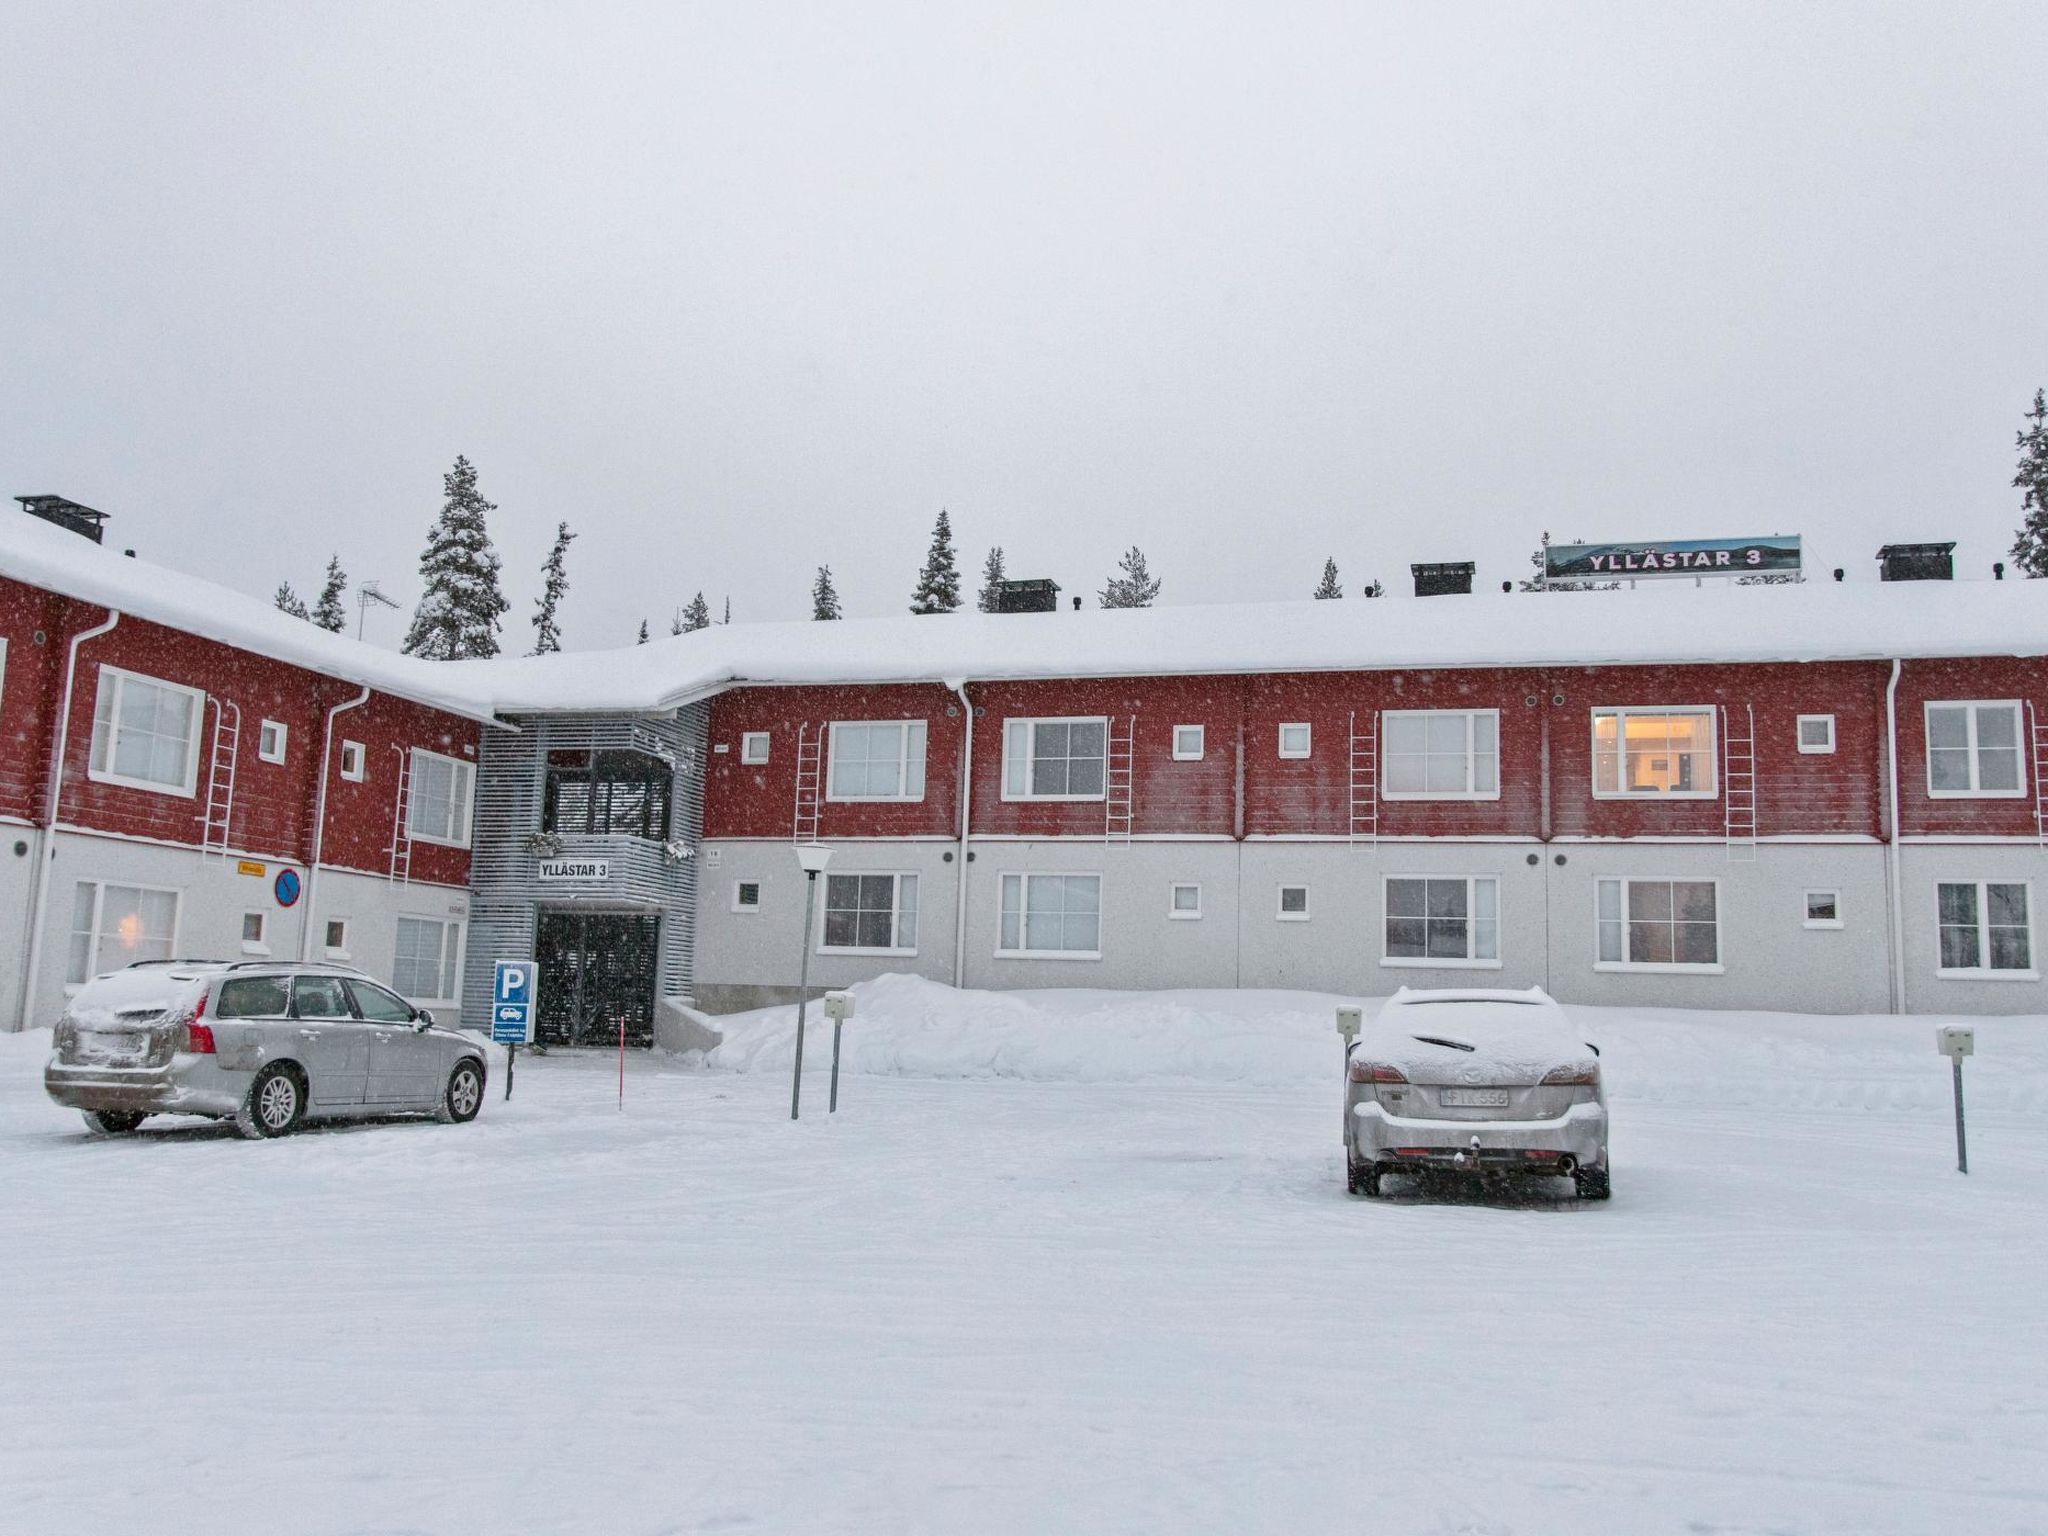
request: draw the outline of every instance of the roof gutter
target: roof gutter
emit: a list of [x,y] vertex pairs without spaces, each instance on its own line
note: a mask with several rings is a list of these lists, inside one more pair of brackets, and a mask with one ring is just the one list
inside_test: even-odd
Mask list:
[[1893,1013],[1905,1013],[1907,1004],[1900,860],[1901,817],[1897,722],[1897,694],[1902,672],[1902,659],[1893,658],[1886,694],[1886,745],[1889,836],[1886,845],[1886,872],[1891,968],[1891,1000]]
[[310,960],[311,938],[317,918],[316,898],[324,839],[325,810],[330,774],[335,722],[339,714],[358,707],[370,700],[373,691],[368,684],[359,684],[361,691],[357,697],[333,706],[327,711],[319,780],[313,814],[313,837],[310,852],[305,900],[306,906],[299,943],[299,959],[302,963]]
[[41,964],[45,911],[53,863],[79,651],[83,643],[114,630],[122,615],[118,609],[109,608],[106,620],[73,636],[69,645],[43,821],[38,841],[38,865],[28,916],[28,940],[16,1030],[30,1028]]

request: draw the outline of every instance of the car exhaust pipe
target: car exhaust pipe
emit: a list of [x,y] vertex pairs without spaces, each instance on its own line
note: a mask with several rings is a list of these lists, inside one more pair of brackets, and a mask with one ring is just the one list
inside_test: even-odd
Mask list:
[[1561,1175],[1570,1175],[1575,1171],[1577,1164],[1574,1156],[1568,1153],[1559,1158],[1558,1168]]

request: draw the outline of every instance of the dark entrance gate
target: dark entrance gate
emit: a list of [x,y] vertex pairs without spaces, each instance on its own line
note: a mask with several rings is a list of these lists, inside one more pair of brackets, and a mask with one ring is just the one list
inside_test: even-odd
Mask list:
[[537,922],[536,957],[542,970],[536,1038],[546,1046],[617,1046],[622,1018],[627,1044],[643,1048],[653,1045],[653,1019],[659,955],[659,917],[645,914],[541,911]]

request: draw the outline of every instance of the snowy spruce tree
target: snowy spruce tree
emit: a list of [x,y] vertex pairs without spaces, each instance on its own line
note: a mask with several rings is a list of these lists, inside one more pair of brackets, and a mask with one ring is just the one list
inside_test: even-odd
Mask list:
[[730,625],[732,621],[732,611],[731,600],[729,594],[724,598],[723,609],[723,616],[721,621],[722,625]]
[[829,564],[819,567],[812,589],[813,621],[829,621],[842,619],[841,604],[832,580]]
[[1118,563],[1121,574],[1111,578],[1099,594],[1100,606],[1106,609],[1150,607],[1160,591],[1161,581],[1150,575],[1143,552],[1133,545]]
[[431,531],[420,565],[425,589],[402,648],[405,653],[435,659],[454,660],[495,656],[498,651],[499,620],[509,606],[499,587],[500,561],[491,544],[485,524],[486,515],[497,508],[478,493],[476,470],[460,455],[444,478],[445,506]]
[[1376,579],[1361,587],[1359,595],[1365,598],[1377,598],[1384,595],[1384,588],[1383,583]]
[[636,644],[645,645],[649,642],[650,634],[648,621],[643,618],[639,625]]
[[559,607],[567,589],[566,556],[568,546],[576,536],[563,521],[558,523],[557,534],[543,568],[544,587],[531,622],[536,630],[536,642],[532,655],[556,654],[562,649],[558,615]]
[[306,603],[296,595],[289,582],[281,582],[274,596],[274,604],[277,609],[291,616],[304,620],[311,618]]
[[1004,552],[1001,546],[994,546],[989,552],[984,564],[982,584],[978,594],[977,608],[984,613],[997,613],[1001,590],[1006,580]]
[[959,579],[948,513],[943,508],[937,519],[930,547],[910,607],[911,614],[924,615],[951,612],[960,607]]
[[2022,490],[2023,521],[2011,550],[2016,565],[2029,578],[2048,576],[2048,391],[2037,390],[2033,406],[2026,419],[2032,424],[2017,437],[2020,456],[2013,486]]
[[694,632],[710,626],[711,621],[709,610],[704,596],[700,590],[682,611],[680,633]]
[[1311,596],[1318,600],[1342,599],[1343,593],[1339,580],[1338,569],[1333,557],[1326,559],[1320,583]]
[[330,632],[340,633],[345,630],[346,618],[342,597],[349,583],[337,555],[330,555],[323,586],[310,615],[312,622]]

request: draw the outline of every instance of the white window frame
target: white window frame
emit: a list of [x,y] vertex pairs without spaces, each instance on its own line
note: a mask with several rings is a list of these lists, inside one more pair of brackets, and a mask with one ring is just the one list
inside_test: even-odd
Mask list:
[[917,871],[884,869],[832,869],[820,877],[824,888],[817,906],[815,953],[825,955],[914,956],[918,953],[918,945],[903,946],[898,942],[886,947],[828,945],[825,938],[831,880],[889,878],[891,882],[891,939],[901,940],[902,881],[906,878],[918,881],[918,936],[921,942],[924,924],[923,884]]
[[[195,796],[201,743],[205,727],[207,696],[204,690],[106,664],[100,664],[94,707],[94,723],[88,756],[88,779],[159,794],[190,798]],[[111,766],[117,754],[121,695],[130,681],[186,695],[192,700],[191,731],[182,781],[176,785],[116,773]],[[113,690],[104,755],[107,768],[96,767],[101,758],[100,703],[111,684]]]
[[[1202,919],[1202,886],[1196,882],[1177,882],[1170,882],[1169,893],[1168,919],[1173,920],[1189,921]],[[1181,891],[1192,891],[1194,895],[1194,906],[1190,909],[1182,909],[1176,904],[1178,896]]]
[[[1933,885],[1934,932],[1936,973],[1937,979],[2003,982],[2031,982],[2040,980],[2035,913],[2034,882],[2028,879],[1978,879],[1936,880]],[[1991,968],[1988,964],[1990,956],[1988,890],[1989,885],[2017,885],[2025,891],[2029,966],[2024,969]],[[1944,885],[1975,886],[1977,895],[1977,936],[1980,965],[1976,967],[1946,967],[1941,964],[1940,888]]]
[[[832,803],[919,803],[926,798],[925,788],[928,781],[928,724],[924,719],[898,719],[832,721],[829,726],[825,750],[826,766],[825,800]],[[903,788],[894,794],[842,794],[837,787],[838,771],[836,743],[841,728],[897,728],[899,738],[898,781]],[[911,776],[913,731],[917,739],[915,758],[918,768],[916,793],[907,792]]]
[[[1802,714],[1796,717],[1795,730],[1795,744],[1798,753],[1804,755],[1832,755],[1837,749],[1836,717],[1832,714]],[[1805,727],[1811,723],[1817,723],[1825,726],[1825,741],[1820,744],[1809,744],[1805,738]]]
[[[1277,921],[1288,922],[1309,922],[1312,918],[1312,899],[1310,887],[1307,882],[1291,881],[1277,885],[1275,912]],[[1303,909],[1298,912],[1287,911],[1285,907],[1285,893],[1292,890],[1301,890],[1303,897]]]
[[86,880],[73,881],[74,913],[77,886],[93,887],[93,900],[84,976],[75,978],[70,975],[69,945],[77,930],[66,926],[66,987],[73,991],[99,974],[98,953],[103,935],[104,900],[107,889],[113,887],[150,895],[169,895],[172,899],[172,919],[167,958],[175,958],[178,954],[183,915],[182,888],[158,887],[117,880]]
[[[462,759],[420,747],[413,747],[405,813],[407,836],[412,840],[439,846],[458,848],[470,848],[473,825],[474,765]],[[449,763],[455,775],[450,798],[450,825],[447,835],[421,830],[414,820],[420,802],[418,787],[422,759]],[[453,835],[459,827],[460,837]]]
[[[395,915],[393,938],[394,948],[390,990],[410,1003],[445,1001],[459,1002],[461,983],[461,965],[466,925],[463,920],[426,914],[401,912]],[[442,950],[437,982],[451,987],[448,992],[431,994],[408,992],[399,985],[396,951],[398,925],[406,922],[434,924],[442,928]]]
[[[1312,722],[1282,722],[1277,727],[1276,747],[1278,758],[1285,760],[1305,760],[1311,757],[1313,739]],[[1288,733],[1292,731],[1302,732],[1302,744],[1299,749],[1289,749]]]
[[[1205,755],[1205,726],[1201,724],[1177,724],[1172,727],[1172,745],[1171,756],[1173,761],[1201,761]],[[1184,747],[1183,741],[1184,733],[1192,733],[1192,747]]]
[[[1376,752],[1380,797],[1388,801],[1456,801],[1477,802],[1498,801],[1501,795],[1501,711],[1496,708],[1484,709],[1435,709],[1391,710],[1382,712]],[[1387,745],[1387,723],[1397,719],[1426,719],[1446,716],[1464,717],[1465,723],[1465,778],[1468,788],[1463,791],[1397,791],[1387,787],[1387,761],[1392,754]],[[1471,788],[1476,775],[1476,720],[1490,716],[1494,725],[1495,786],[1490,792]]]
[[[364,782],[366,775],[367,751],[363,742],[345,739],[341,743],[339,774],[343,780],[351,782]],[[349,766],[353,756],[354,767]]]
[[[1589,759],[1593,799],[1663,802],[1681,800],[1713,800],[1720,797],[1719,709],[1710,705],[1661,705],[1653,706],[1596,706],[1589,712]],[[1711,781],[1707,789],[1657,791],[1627,789],[1627,720],[1636,716],[1665,717],[1698,714],[1705,717],[1709,728],[1705,756]],[[1599,720],[1611,715],[1617,722],[1616,744],[1617,788],[1610,790],[1600,788],[1600,765]]]
[[[1683,874],[1599,875],[1593,882],[1593,969],[1597,972],[1710,975],[1725,974],[1722,889],[1720,878]],[[1629,888],[1634,884],[1703,884],[1714,889],[1715,915],[1716,960],[1712,963],[1612,961],[1601,960],[1599,953],[1599,892],[1602,885],[1611,882],[1621,885],[1621,916],[1624,957],[1628,949],[1629,907]]]
[[[1929,799],[2023,799],[2028,792],[2028,734],[2022,701],[2010,699],[1988,700],[1945,700],[1926,700],[1923,705],[1923,749],[1927,791]],[[1986,790],[1975,787],[1981,779],[1978,737],[1978,711],[1993,708],[2008,709],[2013,715],[2017,786],[2009,790]],[[1972,787],[1967,789],[1938,789],[1934,787],[1931,712],[1938,708],[1966,710],[1966,739]]]
[[[1496,874],[1460,875],[1453,873],[1410,873],[1384,874],[1381,884],[1381,966],[1389,968],[1429,969],[1439,968],[1498,970],[1504,965],[1500,955],[1502,944],[1501,878]],[[1435,882],[1461,881],[1466,887],[1466,917],[1468,957],[1462,958],[1392,956],[1387,953],[1387,924],[1390,920],[1387,887],[1395,880]],[[1469,953],[1476,945],[1476,886],[1482,882],[1494,885],[1494,958],[1476,958]]]
[[755,766],[764,765],[769,762],[771,749],[771,733],[767,731],[748,731],[741,734],[739,759],[742,765]]
[[[736,878],[731,885],[730,910],[737,914],[749,915],[761,913],[765,905],[765,882],[757,878]],[[742,901],[742,889],[749,886],[754,889],[755,899],[751,904]]]
[[[322,929],[322,948],[324,957],[329,960],[347,961],[353,958],[349,946],[349,936],[352,919],[345,916],[328,916],[321,919]],[[340,930],[341,944],[335,945],[326,942],[338,924]]]
[[[257,756],[261,762],[281,765],[285,760],[290,727],[284,722],[264,718],[259,727]],[[275,741],[273,746],[271,739],[274,730]]]
[[[1011,802],[1102,803],[1106,798],[1108,776],[1110,723],[1106,715],[1056,717],[1006,717],[1003,723],[1001,774],[1001,800]],[[1038,728],[1048,725],[1101,725],[1103,733],[1103,791],[1085,794],[1040,794],[1030,789]],[[1012,763],[1016,760],[1013,754],[1013,728],[1023,727],[1025,789],[1013,792],[1010,786]]]
[[[1072,961],[1099,961],[1103,955],[1101,947],[1103,911],[1102,899],[1103,877],[1100,871],[1072,870],[1013,870],[1001,872],[995,882],[996,912],[996,957],[1007,959],[1038,959]],[[1021,944],[1028,930],[1030,880],[1048,878],[1095,880],[1097,889],[1097,948],[1091,951],[1061,950],[1006,949],[1002,947],[1003,892],[1008,881],[1014,878],[1020,882],[1019,939]]]
[[[258,909],[245,909],[242,915],[242,932],[240,938],[240,951],[245,954],[263,957],[269,956],[271,952],[268,942],[268,912]],[[257,919],[257,932],[253,939],[248,934],[248,921],[251,917]]]
[[[1842,930],[1845,926],[1843,912],[1840,888],[1814,887],[1805,889],[1802,894],[1802,927],[1809,930]],[[1817,896],[1827,897],[1832,900],[1836,915],[1832,918],[1817,918],[1812,915],[1812,899]]]

